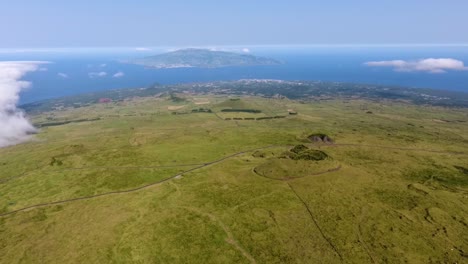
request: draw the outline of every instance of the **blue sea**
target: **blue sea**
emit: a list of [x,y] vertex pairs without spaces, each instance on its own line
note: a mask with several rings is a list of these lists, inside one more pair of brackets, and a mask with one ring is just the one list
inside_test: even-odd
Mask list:
[[[447,46],[443,47],[429,46],[386,46],[317,46],[271,47],[248,47],[251,54],[279,59],[284,64],[276,66],[230,67],[214,69],[183,68],[175,69],[149,69],[141,66],[121,63],[122,60],[148,56],[166,52],[166,48],[153,48],[151,50],[139,51],[132,49],[103,48],[91,49],[25,50],[0,50],[0,61],[23,60],[38,60],[52,62],[42,66],[42,70],[27,74],[23,79],[31,82],[33,86],[22,92],[20,98],[22,104],[50,98],[102,90],[133,87],[146,87],[155,83],[168,84],[231,80],[251,78],[260,79],[313,80],[366,83],[413,87],[442,89],[468,92],[468,71],[448,71],[444,73],[435,73],[414,71],[406,72],[396,71],[390,67],[371,67],[364,64],[373,61],[404,60],[409,61],[430,58],[452,58],[463,62],[468,66],[468,46]],[[114,77],[117,72],[121,77]],[[227,50],[237,50],[231,47]]]

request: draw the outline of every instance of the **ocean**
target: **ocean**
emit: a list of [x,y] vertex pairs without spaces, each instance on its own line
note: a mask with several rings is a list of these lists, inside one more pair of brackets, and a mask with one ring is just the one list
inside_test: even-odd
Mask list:
[[211,69],[186,68],[172,69],[151,69],[136,65],[121,63],[122,60],[147,56],[165,52],[164,48],[154,48],[150,51],[137,51],[133,49],[104,49],[26,50],[22,51],[0,50],[0,61],[23,60],[33,60],[50,61],[51,63],[43,66],[41,70],[27,74],[23,79],[31,82],[33,86],[21,92],[20,99],[21,104],[57,97],[110,89],[136,87],[146,87],[156,83],[167,84],[202,82],[225,80],[252,79],[313,80],[363,83],[451,90],[468,92],[468,70],[449,70],[443,74],[425,71],[397,71],[390,67],[372,67],[364,64],[370,61],[385,61],[398,60],[413,61],[430,58],[451,58],[468,64],[468,46],[447,46],[443,47],[427,46],[415,46],[407,47],[389,46],[385,47],[379,46],[297,46],[295,47],[248,47],[252,54],[274,58],[284,63],[276,66],[230,67]]

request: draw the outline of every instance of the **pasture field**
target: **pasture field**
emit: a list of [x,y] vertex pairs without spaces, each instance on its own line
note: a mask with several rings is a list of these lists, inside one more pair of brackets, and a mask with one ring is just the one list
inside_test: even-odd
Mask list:
[[[447,108],[390,101],[349,100],[303,101],[245,96],[232,97],[204,94],[200,95],[180,95],[183,99],[176,102],[164,97],[131,98],[123,101],[36,113],[30,118],[41,129],[31,142],[0,149],[0,263],[468,263],[468,110],[464,108]],[[330,136],[333,142],[314,141],[308,138],[316,132]],[[270,117],[279,115],[286,118],[259,120],[224,120],[230,118]],[[261,110],[259,113],[221,111],[240,108]],[[290,154],[298,144],[307,152]],[[326,157],[315,160],[313,155],[326,152]],[[212,110],[208,112],[192,112],[200,108]],[[288,115],[292,108],[298,115]]]

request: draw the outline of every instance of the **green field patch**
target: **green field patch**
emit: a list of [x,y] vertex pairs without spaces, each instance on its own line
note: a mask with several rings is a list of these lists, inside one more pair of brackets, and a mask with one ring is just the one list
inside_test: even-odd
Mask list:
[[59,170],[57,166],[51,166],[41,170],[37,170],[18,178],[14,178],[0,186],[0,211],[5,212],[37,204],[69,199],[100,194],[115,191],[121,191],[139,187],[160,181],[174,176],[193,167],[154,168],[136,167],[95,167],[71,169],[64,168]]
[[229,99],[222,102],[214,105],[214,107],[222,109],[255,109],[259,107],[254,103],[250,102],[249,100],[237,98],[231,98],[233,99]]
[[262,117],[267,117],[264,113],[260,113],[242,112],[219,112],[218,114],[222,119],[229,120],[248,120],[252,119],[255,120]]
[[468,188],[468,175],[464,173],[460,170],[456,170],[447,168],[426,168],[424,169],[415,169],[407,171],[404,175],[407,179],[423,184],[429,185],[435,187],[449,187],[447,188],[456,187]]
[[421,201],[420,197],[416,194],[409,192],[405,190],[395,190],[381,189],[375,191],[376,195],[381,202],[387,204],[393,208],[398,209],[411,210],[415,208],[419,205]]
[[[449,108],[431,107],[394,101],[346,100],[324,100],[301,97],[301,101],[248,95],[233,99],[217,93],[211,87],[204,93],[196,95],[202,104],[198,105],[192,94],[179,91],[175,95],[187,101],[175,102],[162,90],[136,89],[131,96],[96,95],[78,108],[66,106],[76,102],[68,99],[46,113],[41,107],[27,114],[34,123],[100,118],[93,122],[78,122],[42,128],[32,141],[0,149],[0,214],[42,203],[47,204],[0,217],[0,263],[128,263],[249,263],[249,255],[258,263],[340,263],[339,252],[344,263],[464,263],[468,252],[467,179],[468,120],[466,108]],[[312,133],[323,134],[341,144],[326,144],[320,134],[321,142],[311,142],[308,138]],[[260,109],[261,113],[225,112],[221,109]],[[209,165],[176,177],[181,171],[215,161]],[[94,104],[96,98],[112,98],[112,103]],[[237,122],[226,122],[223,116],[243,119]],[[287,108],[297,111],[298,115],[288,116]],[[258,120],[284,115],[288,118]],[[172,111],[190,114],[171,115]],[[158,182],[148,188],[137,188]],[[212,114],[199,109],[212,109]],[[243,118],[256,118],[250,122]],[[69,199],[91,197],[83,200]],[[49,203],[66,200],[60,204]],[[287,91],[281,83],[281,91]]]

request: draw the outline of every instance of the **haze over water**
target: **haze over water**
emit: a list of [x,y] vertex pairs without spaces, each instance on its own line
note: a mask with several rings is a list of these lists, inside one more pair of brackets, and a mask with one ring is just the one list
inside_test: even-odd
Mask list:
[[24,50],[20,51],[0,50],[0,60],[33,60],[48,61],[52,63],[43,66],[41,70],[27,74],[24,79],[32,82],[33,86],[21,93],[21,103],[27,103],[45,99],[88,92],[110,89],[134,87],[146,87],[155,83],[168,84],[244,79],[248,78],[261,79],[312,80],[365,83],[464,91],[468,93],[468,70],[448,70],[442,74],[428,71],[402,71],[392,67],[374,67],[365,65],[366,62],[403,60],[409,62],[432,58],[450,58],[468,64],[468,46],[447,46],[443,47],[427,46],[386,46],[312,46],[278,47],[224,47],[218,48],[230,51],[241,52],[278,59],[285,64],[277,66],[231,67],[212,69],[185,68],[173,69],[149,69],[142,66],[121,63],[122,60],[143,57],[167,52],[170,48],[133,49],[135,48],[122,49],[114,48],[46,50]]

